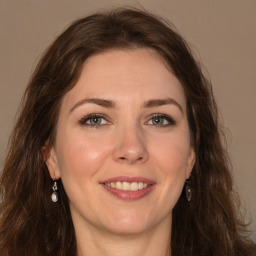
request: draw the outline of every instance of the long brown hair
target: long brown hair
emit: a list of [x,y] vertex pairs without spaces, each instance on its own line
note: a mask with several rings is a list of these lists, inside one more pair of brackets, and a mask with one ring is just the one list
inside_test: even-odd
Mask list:
[[192,196],[192,201],[188,203],[184,191],[173,211],[172,241],[170,241],[172,256],[206,255],[225,256],[252,255],[253,245],[245,236],[243,220],[238,219],[237,196],[233,191],[228,157],[223,146],[216,105],[212,93],[210,84],[203,75],[199,65],[192,56],[191,51],[181,36],[166,22],[146,12],[130,9],[116,9],[109,12],[95,14],[74,22],[68,29],[61,34],[47,50],[36,68],[26,90],[21,107],[21,111],[14,130],[11,136],[9,152],[6,159],[0,183],[2,201],[0,211],[0,248],[1,256],[48,256],[52,255],[67,256],[76,256],[76,239],[69,208],[69,202],[61,181],[58,182],[60,200],[55,204],[50,201],[51,187],[51,179],[42,155],[42,148],[47,140],[54,143],[56,125],[62,98],[75,84],[79,77],[83,63],[89,56],[113,48],[136,48],[145,47],[155,49],[163,58],[174,74],[183,85],[187,100],[188,117],[197,159],[191,176]]

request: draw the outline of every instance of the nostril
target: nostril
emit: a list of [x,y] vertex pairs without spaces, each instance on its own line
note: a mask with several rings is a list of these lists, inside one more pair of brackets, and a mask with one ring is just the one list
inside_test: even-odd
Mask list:
[[134,147],[122,145],[122,147],[116,147],[114,151],[113,152],[113,156],[115,160],[115,161],[119,161],[121,163],[127,163],[131,164],[137,162],[143,162],[147,160],[148,156],[147,150],[143,147],[145,146],[136,147],[136,148]]

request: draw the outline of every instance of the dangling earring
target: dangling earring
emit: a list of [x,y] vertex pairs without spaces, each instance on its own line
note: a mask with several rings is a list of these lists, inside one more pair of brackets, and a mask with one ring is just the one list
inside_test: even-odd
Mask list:
[[186,179],[185,185],[186,183],[185,187],[186,193],[186,197],[189,203],[191,200],[192,196],[191,185],[191,181],[188,179]]
[[51,195],[51,199],[53,202],[57,202],[58,200],[58,195],[57,188],[58,190],[57,183],[54,178],[53,180],[52,191],[53,191]]

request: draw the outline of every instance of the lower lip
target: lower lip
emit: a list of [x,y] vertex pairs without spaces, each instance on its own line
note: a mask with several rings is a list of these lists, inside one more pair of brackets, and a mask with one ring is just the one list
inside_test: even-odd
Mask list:
[[129,191],[117,189],[107,186],[103,184],[101,185],[109,192],[118,198],[124,200],[131,201],[138,200],[148,195],[153,190],[155,186],[153,185],[149,185],[148,187],[141,190],[133,191]]

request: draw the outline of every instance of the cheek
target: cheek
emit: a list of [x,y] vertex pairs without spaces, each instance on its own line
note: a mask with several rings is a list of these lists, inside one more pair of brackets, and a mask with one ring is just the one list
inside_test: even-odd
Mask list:
[[92,194],[97,195],[97,191],[95,191],[95,186],[93,185],[97,179],[97,175],[99,171],[104,164],[108,154],[108,150],[106,146],[101,139],[101,143],[88,139],[84,140],[76,140],[75,138],[69,139],[66,137],[65,143],[59,144],[59,150],[57,155],[59,168],[62,182],[70,202],[73,206],[77,206],[81,204],[81,200],[84,200],[84,203],[89,205],[91,199],[82,195]]
[[160,200],[166,200],[166,196],[172,203],[173,207],[178,199],[183,188],[189,166],[190,147],[189,136],[185,136],[183,133],[183,136],[174,136],[167,139],[160,144],[161,146],[155,149],[155,157],[154,161],[158,168],[160,174],[161,172],[160,180],[163,190],[163,198]]
[[69,176],[69,177],[74,175],[79,178],[82,178],[82,176],[93,176],[102,165],[108,153],[108,148],[101,139],[101,142],[88,138],[86,140],[73,138],[70,139],[66,138],[65,143],[59,146],[58,154],[57,155],[59,167],[62,178]]
[[171,175],[179,177],[181,175],[185,175],[188,168],[189,159],[190,147],[188,136],[174,136],[164,140],[160,143],[161,147],[154,147],[155,154],[156,160],[162,168],[161,168],[165,173],[167,175]]
[[151,150],[153,158],[151,164],[152,166],[156,166],[156,172],[158,175],[158,188],[159,192],[157,195],[157,207],[162,209],[162,212],[168,214],[172,211],[177,202],[180,197],[184,184],[186,177],[186,173],[188,169],[190,147],[189,138],[190,137],[185,134],[179,137],[177,133],[172,136],[168,136],[168,138],[158,140],[158,147],[155,139],[151,146]]

